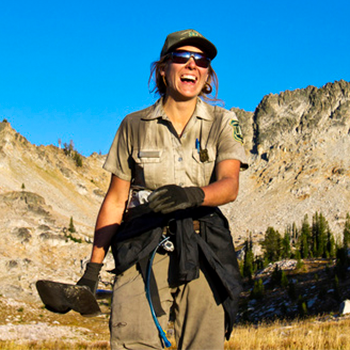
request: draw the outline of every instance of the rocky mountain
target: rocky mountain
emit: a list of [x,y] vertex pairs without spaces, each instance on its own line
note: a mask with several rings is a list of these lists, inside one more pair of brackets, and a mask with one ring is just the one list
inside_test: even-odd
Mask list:
[[[241,173],[239,197],[236,202],[222,207],[229,220],[235,241],[239,244],[251,231],[255,240],[260,239],[269,225],[283,233],[286,225],[294,223],[300,225],[305,213],[311,217],[317,210],[323,213],[335,235],[341,234],[346,214],[349,210],[350,196],[350,160],[348,156],[350,149],[350,82],[338,81],[318,89],[314,87],[265,96],[257,107],[254,113],[236,109],[244,133],[246,150],[250,160],[250,169]],[[81,261],[89,257],[94,224],[98,210],[108,186],[110,175],[101,168],[105,157],[97,154],[82,158],[82,166],[78,166],[74,159],[65,153],[63,149],[53,146],[35,146],[15,131],[6,120],[0,123],[0,210],[0,293],[3,297],[39,301],[34,286],[36,279],[43,278],[72,282],[79,278],[81,271]],[[113,267],[112,259],[108,256],[101,281],[108,285],[112,278],[106,271]],[[67,231],[71,217],[77,232],[71,233]]]
[[[66,155],[63,149],[52,146],[34,146],[14,130],[7,121],[0,123],[0,238],[2,243],[0,247],[0,293],[3,297],[38,301],[38,296],[34,286],[37,279],[53,279],[68,282],[77,281],[81,273],[81,260],[87,259],[90,253],[94,222],[100,205],[107,188],[110,176],[101,167],[105,157],[94,154],[83,160],[82,166],[78,167],[72,157]],[[71,217],[76,232],[68,232]],[[112,269],[112,260],[108,266]]]
[[241,188],[238,200],[224,209],[230,218],[233,232],[240,237],[251,230],[256,236],[265,231],[269,225],[283,233],[287,225],[294,222],[299,226],[306,213],[310,219],[316,211],[322,212],[328,221],[333,232],[336,236],[341,234],[346,214],[349,210],[350,198],[350,159],[348,155],[350,150],[350,82],[339,81],[334,83],[330,83],[319,89],[311,86],[303,89],[265,96],[254,112],[250,113],[240,110],[235,110],[241,122],[244,135],[246,148],[250,155],[251,164],[250,169],[241,174]]

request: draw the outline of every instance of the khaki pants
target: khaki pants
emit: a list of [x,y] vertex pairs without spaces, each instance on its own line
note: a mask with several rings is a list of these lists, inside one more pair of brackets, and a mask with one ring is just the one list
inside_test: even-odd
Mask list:
[[[175,288],[169,288],[168,281],[169,256],[157,254],[154,261],[153,270],[157,283],[162,307],[167,314],[157,319],[162,327],[166,329],[169,318],[170,308],[173,307],[175,318],[175,337],[178,349],[222,350],[224,346],[224,313],[223,306],[217,304],[205,276],[201,271],[199,278],[188,283]],[[117,276],[114,287],[110,322],[111,340],[111,350],[126,349],[140,350],[145,349],[162,349],[161,341],[156,327],[154,323],[146,296],[144,282],[137,268],[133,266],[121,275]]]

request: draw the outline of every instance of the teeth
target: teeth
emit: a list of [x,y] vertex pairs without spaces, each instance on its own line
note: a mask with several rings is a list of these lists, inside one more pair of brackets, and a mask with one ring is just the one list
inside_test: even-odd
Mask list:
[[188,80],[196,81],[196,77],[192,75],[184,75],[180,78]]

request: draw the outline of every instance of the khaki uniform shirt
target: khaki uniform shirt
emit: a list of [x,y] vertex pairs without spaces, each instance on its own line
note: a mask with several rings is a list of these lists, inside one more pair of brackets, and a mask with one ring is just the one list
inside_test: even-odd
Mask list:
[[181,137],[179,137],[171,122],[163,110],[161,98],[153,105],[143,110],[131,114],[125,117],[116,134],[105,163],[104,168],[123,180],[131,181],[131,187],[152,190],[168,184],[174,184],[180,186],[205,186],[215,180],[215,165],[223,160],[236,159],[241,162],[241,169],[248,168],[246,155],[243,146],[243,139],[235,113],[219,107],[209,105],[198,98],[196,108]]

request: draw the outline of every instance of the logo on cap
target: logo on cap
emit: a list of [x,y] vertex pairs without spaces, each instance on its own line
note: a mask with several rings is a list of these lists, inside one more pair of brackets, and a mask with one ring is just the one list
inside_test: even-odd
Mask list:
[[194,36],[198,36],[200,35],[196,32],[195,31],[191,31],[190,33],[189,31],[189,35],[190,37]]

